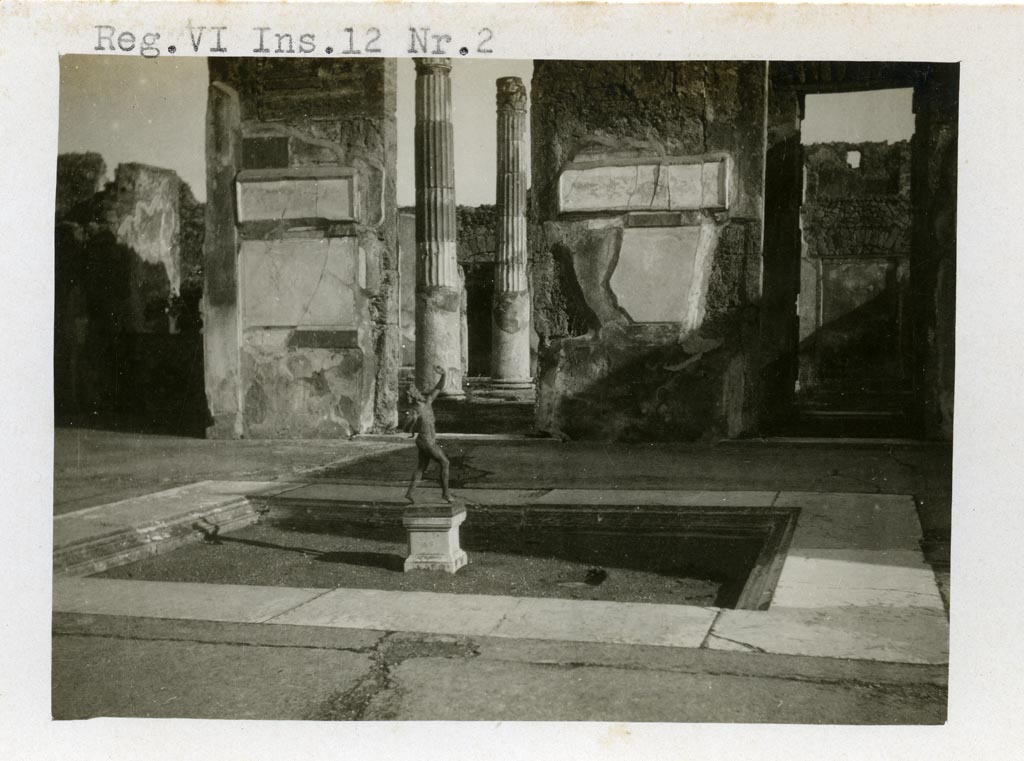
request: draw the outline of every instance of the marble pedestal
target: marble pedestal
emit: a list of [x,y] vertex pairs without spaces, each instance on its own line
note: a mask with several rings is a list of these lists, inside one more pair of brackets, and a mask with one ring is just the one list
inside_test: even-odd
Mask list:
[[407,530],[409,554],[404,564],[404,571],[418,570],[444,571],[452,574],[468,563],[468,557],[459,545],[459,527],[466,518],[465,506],[436,505],[407,508],[403,515],[403,524]]

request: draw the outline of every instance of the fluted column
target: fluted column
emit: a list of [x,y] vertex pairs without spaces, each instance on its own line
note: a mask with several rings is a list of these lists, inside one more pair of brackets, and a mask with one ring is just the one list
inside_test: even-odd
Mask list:
[[523,81],[515,76],[497,79],[497,177],[496,198],[498,218],[496,234],[496,250],[492,323],[491,386],[502,388],[528,388],[532,386],[530,374],[530,297],[526,273],[527,255],[526,197],[527,190],[526,153],[527,97]]
[[416,383],[421,389],[433,386],[438,378],[433,368],[438,365],[446,369],[447,381],[442,396],[461,397],[463,373],[461,357],[460,282],[456,252],[456,211],[451,111],[450,58],[419,58],[415,60],[416,76],[415,170],[417,263],[416,278]]

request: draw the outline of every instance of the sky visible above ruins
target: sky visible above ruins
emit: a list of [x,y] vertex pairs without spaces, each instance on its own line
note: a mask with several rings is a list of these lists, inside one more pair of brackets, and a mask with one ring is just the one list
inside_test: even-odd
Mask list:
[[805,103],[805,117],[801,125],[801,142],[805,144],[828,142],[896,142],[909,139],[913,135],[915,118],[912,109],[913,90],[908,88],[846,93],[807,95]]
[[[207,78],[206,59],[185,57],[91,56],[62,56],[58,152],[96,151],[103,156],[111,175],[117,164],[134,161],[175,170],[191,187],[198,200],[205,200],[204,128]],[[496,152],[495,79],[505,76],[519,76],[529,89],[533,65],[530,60],[454,60],[451,74],[455,144],[456,195],[460,205],[494,204]],[[914,131],[910,89],[808,96],[801,140],[805,143],[836,141],[854,142],[907,140]],[[413,151],[415,71],[411,58],[398,60],[398,204],[409,207],[415,203]]]
[[[508,76],[521,77],[529,94],[533,69],[533,60],[456,60],[452,61],[451,81],[452,91],[452,115],[455,151],[456,200],[461,205],[495,204],[496,182],[496,79]],[[415,68],[411,58],[398,60],[398,202],[401,207],[415,205],[414,159],[415,91]]]
[[204,157],[206,93],[208,76],[205,58],[167,57],[148,59],[137,56],[95,56],[70,55],[60,57],[60,72],[58,153],[95,151],[104,157],[110,179],[119,163],[138,162],[175,170],[190,186],[198,200],[205,200],[205,161]]
[[[111,176],[117,164],[134,161],[175,170],[189,184],[198,200],[205,200],[205,163],[204,154],[207,71],[205,58],[163,57],[147,59],[136,56],[72,56],[61,57],[59,152],[100,152]],[[495,202],[496,128],[495,79],[504,76],[520,76],[529,89],[532,72],[532,60],[453,60],[452,79],[453,117],[456,146],[456,190],[458,203],[468,205],[491,204]],[[415,71],[411,58],[398,60],[398,203],[410,206],[415,204],[413,151]]]

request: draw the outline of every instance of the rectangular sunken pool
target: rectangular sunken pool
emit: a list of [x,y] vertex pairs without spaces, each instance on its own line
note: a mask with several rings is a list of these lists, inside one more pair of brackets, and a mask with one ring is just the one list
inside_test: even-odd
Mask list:
[[646,506],[532,505],[526,506],[470,505],[461,532],[461,546],[469,553],[470,563],[456,574],[401,571],[407,550],[400,505],[386,504],[365,505],[331,502],[298,504],[272,500],[260,523],[225,535],[209,533],[208,540],[97,574],[107,578],[326,588],[342,587],[682,604],[752,609],[768,608],[795,523],[798,510],[736,507],[667,508]]

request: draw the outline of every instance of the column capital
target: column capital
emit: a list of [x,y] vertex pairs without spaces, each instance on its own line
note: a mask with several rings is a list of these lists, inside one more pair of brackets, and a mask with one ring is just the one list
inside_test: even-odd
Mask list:
[[496,98],[497,110],[509,110],[526,112],[527,98],[526,88],[522,80],[517,77],[504,77],[496,80],[497,93]]
[[441,74],[448,75],[451,69],[451,58],[414,58],[415,68],[417,76],[422,76],[434,74]]

